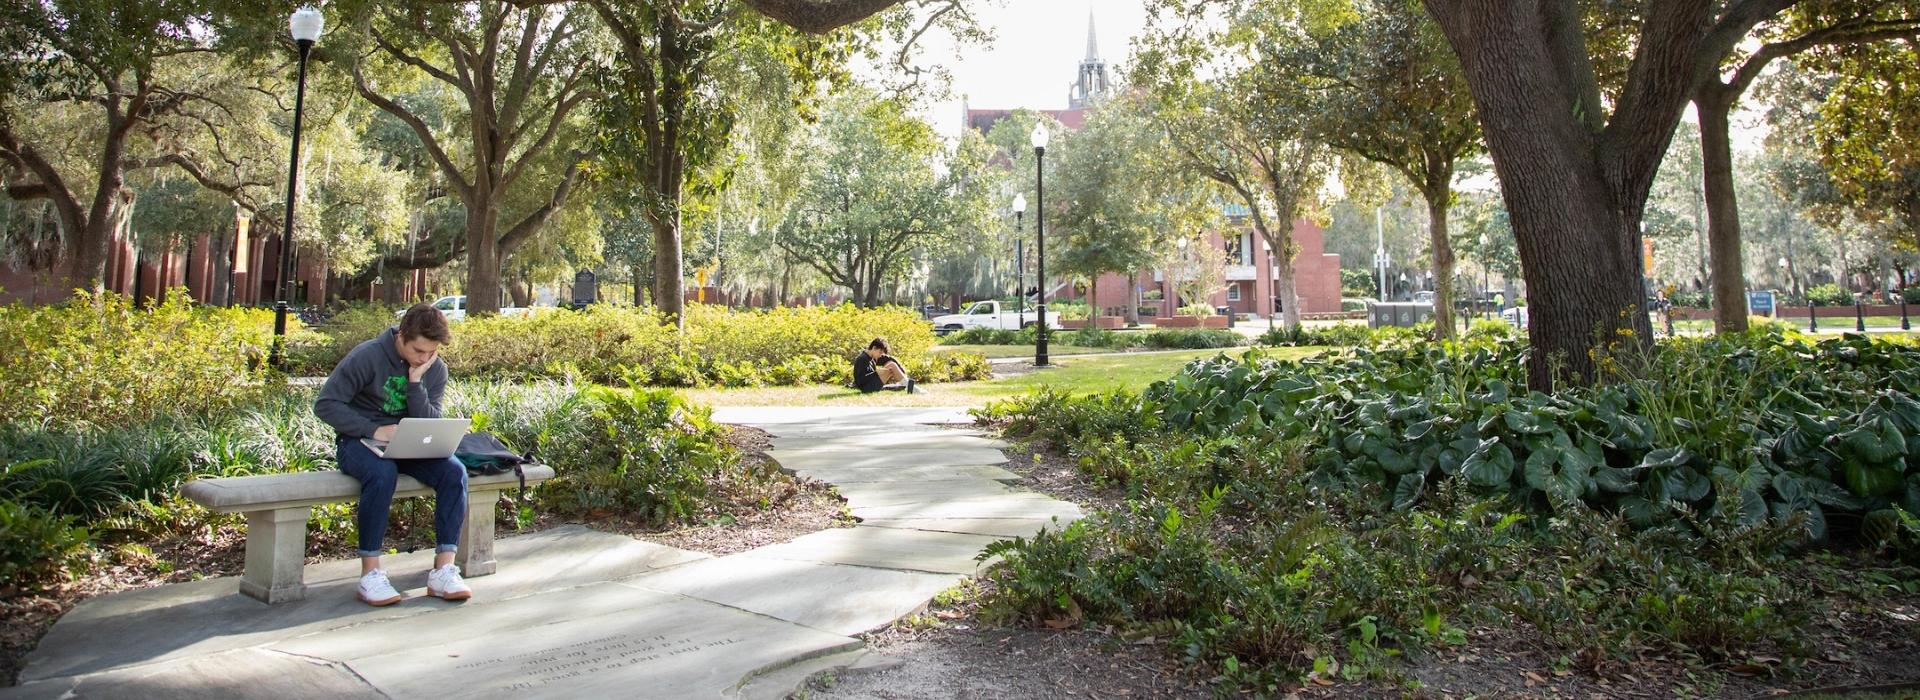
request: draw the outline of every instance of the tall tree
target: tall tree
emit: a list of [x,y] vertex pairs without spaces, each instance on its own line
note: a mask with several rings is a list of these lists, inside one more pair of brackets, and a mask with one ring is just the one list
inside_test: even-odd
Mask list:
[[[1053,199],[1065,203],[1049,221],[1059,243],[1055,257],[1060,272],[1095,279],[1108,271],[1134,274],[1153,265],[1155,250],[1171,245],[1170,232],[1199,230],[1217,220],[1219,210],[1211,191],[1165,161],[1164,155],[1169,149],[1166,132],[1150,120],[1142,95],[1130,93],[1100,106],[1080,130],[1069,134],[1061,143],[1053,177]],[[1129,298],[1125,303],[1130,319],[1137,321],[1137,300]],[[1097,312],[1101,300],[1089,297]]]
[[[1532,310],[1529,333],[1534,349],[1529,368],[1530,383],[1543,390],[1559,379],[1588,383],[1599,379],[1590,349],[1625,330],[1650,345],[1651,329],[1645,309],[1638,227],[1652,182],[1687,102],[1759,24],[1772,18],[1796,0],[1672,0],[1644,5],[1641,15],[1622,21],[1588,23],[1574,0],[1427,0],[1426,6],[1460,58],[1503,189],[1518,241]],[[1623,26],[1636,28],[1626,50],[1596,49],[1590,43]],[[1630,57],[1609,99],[1602,100],[1604,69],[1615,54]]]
[[1214,182],[1249,208],[1253,225],[1275,257],[1275,290],[1284,324],[1290,329],[1300,323],[1300,305],[1295,288],[1294,261],[1299,249],[1292,239],[1294,222],[1316,206],[1318,195],[1333,163],[1329,149],[1311,130],[1293,95],[1294,86],[1256,60],[1258,46],[1299,29],[1269,14],[1270,6],[1247,5],[1244,12],[1228,16],[1224,25],[1195,21],[1184,0],[1162,0],[1154,8],[1155,24],[1132,69],[1133,82],[1150,93],[1156,119],[1165,126],[1177,157],[1192,174]]
[[[218,86],[208,80],[221,71],[186,70],[184,63],[207,67],[221,37],[214,29],[221,25],[210,3],[187,0],[11,0],[0,5],[0,81],[0,163],[5,163],[8,198],[49,201],[70,241],[62,257],[63,276],[70,287],[97,288],[104,278],[106,258],[116,233],[124,225],[135,197],[126,175],[136,169],[168,167],[211,180],[215,168],[149,138],[147,132],[163,122],[193,118],[182,112],[214,100],[207,93]],[[35,132],[25,127],[35,110],[71,106],[64,114],[71,120],[56,130]],[[84,157],[64,160],[62,152],[73,150],[76,136]],[[222,186],[236,190],[246,183],[228,181]]]
[[964,231],[989,229],[995,209],[990,195],[998,191],[997,172],[986,167],[991,150],[980,136],[970,132],[947,154],[930,126],[907,115],[900,104],[856,90],[835,100],[821,124],[813,167],[777,242],[782,249],[835,284],[847,288],[856,302],[869,307],[878,303],[882,291],[918,258],[916,253]]
[[[1449,237],[1448,212],[1453,203],[1456,164],[1481,150],[1480,128],[1457,60],[1436,27],[1414,0],[1357,0],[1349,10],[1354,15],[1316,23],[1296,41],[1285,41],[1283,36],[1260,44],[1264,64],[1289,84],[1305,88],[1286,92],[1296,98],[1296,108],[1309,114],[1312,133],[1336,148],[1394,169],[1408,180],[1426,201],[1431,270],[1435,280],[1452,280],[1455,261]],[[1444,337],[1452,335],[1454,295],[1451,284],[1440,284],[1435,298],[1436,330]]]
[[[540,230],[564,206],[580,176],[584,150],[558,156],[566,163],[559,176],[544,182],[530,177],[563,141],[570,117],[590,96],[586,73],[595,62],[591,13],[567,6],[535,5],[524,9],[500,0],[452,4],[374,7],[364,21],[369,53],[351,67],[356,89],[362,97],[412,128],[451,191],[465,207],[466,290],[470,313],[489,314],[500,306],[502,262]],[[412,108],[379,89],[376,77],[387,69],[430,79],[457,96],[464,109],[447,132],[437,132]],[[502,226],[503,203],[517,187],[540,186],[545,192],[541,203]]]
[[1840,2],[1799,3],[1762,28],[1767,42],[1738,62],[1726,79],[1717,70],[1701,79],[1692,96],[1701,124],[1701,142],[1709,239],[1713,257],[1712,276],[1716,307],[1715,322],[1718,332],[1741,332],[1748,326],[1745,299],[1746,282],[1742,260],[1739,212],[1734,180],[1729,118],[1739,99],[1773,60],[1818,48],[1920,37],[1920,8],[1905,0],[1854,0]]

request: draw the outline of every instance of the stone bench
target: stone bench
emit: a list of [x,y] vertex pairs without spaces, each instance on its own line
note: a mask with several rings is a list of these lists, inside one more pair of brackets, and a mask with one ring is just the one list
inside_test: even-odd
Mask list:
[[[247,520],[245,566],[239,589],[244,594],[271,604],[303,599],[306,525],[313,505],[357,501],[361,491],[360,481],[340,471],[326,471],[194,480],[182,486],[182,495],[217,513],[245,513]],[[493,553],[496,505],[503,492],[519,487],[519,478],[511,472],[497,475],[468,476],[469,504],[455,560],[465,576],[484,576],[495,572],[496,564]],[[434,491],[410,476],[400,475],[393,498],[432,496]],[[553,477],[551,466],[530,465],[524,468],[526,483],[531,485]]]

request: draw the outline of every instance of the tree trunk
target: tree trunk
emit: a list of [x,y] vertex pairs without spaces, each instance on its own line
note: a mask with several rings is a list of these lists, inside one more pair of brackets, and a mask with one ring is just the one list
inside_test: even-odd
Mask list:
[[466,312],[469,317],[497,314],[502,294],[500,252],[496,232],[498,216],[492,204],[490,193],[483,178],[476,184],[474,201],[469,203],[467,217],[467,279],[464,292],[467,298]]
[[1451,248],[1448,223],[1449,201],[1451,196],[1450,192],[1427,196],[1430,224],[1430,245],[1432,252],[1433,275],[1440,283],[1436,285],[1434,307],[1434,323],[1437,337],[1444,339],[1455,337],[1453,312],[1454,290],[1451,283],[1455,267],[1455,257]]
[[70,220],[66,222],[69,230],[76,232],[75,253],[67,273],[67,289],[85,289],[96,292],[103,290],[106,277],[105,266],[121,212],[131,197],[124,184],[125,131],[121,128],[122,118],[110,114],[108,136],[102,146],[95,192],[91,207],[84,220]]
[[[1632,351],[1651,352],[1651,322],[1646,314],[1638,227],[1652,178],[1689,94],[1683,70],[1673,65],[1689,59],[1702,6],[1678,3],[1657,6],[1646,25],[1688,40],[1645,44],[1634,64],[1633,99],[1617,106],[1615,130],[1607,128],[1574,3],[1427,3],[1427,7],[1461,58],[1512,222],[1529,296],[1529,386],[1550,391],[1558,379],[1586,385],[1601,380],[1598,349],[1624,342]],[[1680,84],[1640,77],[1682,75]]]
[[[672,212],[649,214],[655,233],[655,259],[653,267],[653,293],[656,306],[670,317],[678,328],[685,330],[683,264],[678,207],[676,203]],[[678,187],[673,187],[672,199],[667,201],[678,202]]]
[[1281,305],[1281,322],[1283,328],[1290,330],[1300,327],[1301,312],[1296,283],[1294,258],[1296,254],[1292,241],[1293,219],[1281,215],[1277,223],[1280,228],[1270,233],[1265,226],[1258,227],[1273,257],[1275,271],[1274,294]]
[[1694,99],[1700,121],[1705,198],[1708,217],[1708,235],[1711,254],[1710,275],[1715,312],[1715,325],[1717,333],[1739,333],[1748,329],[1748,318],[1745,306],[1745,284],[1741,232],[1732,166],[1729,127],[1729,117],[1733,100],[1728,91],[1709,86],[1701,89]]
[[1138,326],[1140,321],[1138,312],[1139,304],[1139,295],[1138,270],[1130,272],[1128,276],[1128,290],[1126,296],[1127,302],[1124,315],[1128,326]]
[[532,306],[531,284],[523,281],[516,281],[508,285],[507,289],[514,306],[522,308],[528,308]]

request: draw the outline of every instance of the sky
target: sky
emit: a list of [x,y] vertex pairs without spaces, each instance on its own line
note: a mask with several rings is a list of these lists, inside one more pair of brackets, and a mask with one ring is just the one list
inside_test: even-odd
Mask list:
[[[1079,65],[1086,52],[1089,13],[1094,18],[1100,57],[1108,61],[1110,78],[1121,82],[1133,39],[1144,32],[1147,14],[1143,0],[975,0],[967,4],[979,24],[995,34],[986,45],[969,45],[956,52],[952,37],[936,30],[924,37],[919,63],[945,66],[952,74],[950,97],[927,101],[917,112],[946,137],[955,138],[962,132],[964,108],[989,109],[1064,109]],[[1739,151],[1757,150],[1765,133],[1751,100],[1744,101],[1734,117],[1734,148]],[[1695,122],[1690,106],[1683,118]]]
[[1089,12],[1094,15],[1100,56],[1108,62],[1110,76],[1117,81],[1132,40],[1143,31],[1147,14],[1142,0],[987,0],[968,4],[980,25],[992,30],[995,37],[987,46],[969,45],[957,57],[951,36],[929,33],[921,62],[944,65],[952,72],[951,97],[926,104],[921,113],[945,136],[957,136],[962,128],[963,104],[986,109],[1066,109],[1067,95],[1086,50]]

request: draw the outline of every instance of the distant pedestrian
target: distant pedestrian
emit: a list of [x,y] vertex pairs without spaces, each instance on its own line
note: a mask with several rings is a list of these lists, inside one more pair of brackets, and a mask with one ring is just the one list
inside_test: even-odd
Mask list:
[[903,390],[909,393],[917,393],[917,385],[905,370],[903,364],[893,357],[888,342],[883,338],[876,338],[863,350],[853,358],[853,386],[864,394],[885,390]]

